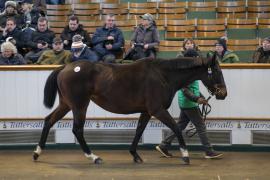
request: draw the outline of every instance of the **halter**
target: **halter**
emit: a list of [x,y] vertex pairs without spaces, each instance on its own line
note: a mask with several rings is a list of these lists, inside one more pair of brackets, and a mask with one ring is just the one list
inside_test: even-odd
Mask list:
[[[212,69],[209,65],[208,67],[208,71],[207,69],[208,76],[208,80],[212,83],[213,83],[213,76]],[[209,93],[209,94],[213,95],[217,94],[221,92],[221,89],[215,86],[214,85],[215,91],[214,92],[210,91],[208,87],[207,89]]]

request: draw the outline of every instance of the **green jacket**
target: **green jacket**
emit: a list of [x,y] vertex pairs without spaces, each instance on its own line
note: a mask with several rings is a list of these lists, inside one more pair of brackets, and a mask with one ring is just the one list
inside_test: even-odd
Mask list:
[[55,53],[55,51],[53,50],[47,50],[42,53],[42,54],[39,58],[37,62],[37,64],[45,65],[46,64],[56,64],[54,65],[61,64],[66,64],[71,62],[71,52],[66,50],[62,50],[61,52]]
[[[217,58],[220,63],[235,63],[239,62],[239,58],[234,52],[227,50],[229,51],[226,51],[223,57],[222,59],[222,57],[218,55]],[[213,56],[214,52],[215,53],[214,51],[210,51],[209,53],[208,51],[208,56],[211,56],[209,57]]]
[[189,108],[198,107],[198,103],[197,102],[198,98],[202,96],[200,93],[199,88],[199,83],[198,81],[194,81],[194,82],[190,84],[187,88],[182,88],[182,89],[178,91],[178,103],[180,108]]

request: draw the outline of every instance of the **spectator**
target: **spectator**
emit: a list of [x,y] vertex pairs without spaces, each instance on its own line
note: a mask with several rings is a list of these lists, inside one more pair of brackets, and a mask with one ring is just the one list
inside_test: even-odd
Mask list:
[[87,45],[82,42],[82,37],[80,35],[76,35],[74,36],[73,36],[71,49],[72,55],[72,61],[83,60],[88,60],[93,62],[98,61],[98,57],[94,51],[90,50],[87,46]]
[[[131,57],[129,57],[133,60],[142,59],[140,58],[148,57],[155,58],[156,56],[156,52],[155,48],[159,45],[159,34],[153,17],[151,14],[147,13],[142,16],[140,16],[142,20],[141,24],[138,26],[132,36],[131,41],[131,48],[133,48],[129,51],[135,51],[135,53],[132,53]],[[124,58],[127,59],[127,58],[128,57]]]
[[270,63],[270,37],[266,37],[268,38],[263,39],[262,44],[262,46],[257,49],[254,53],[253,58],[253,62],[256,63]]
[[0,65],[18,65],[27,64],[22,56],[23,55],[18,54],[17,51],[16,47],[10,42],[4,42],[1,46],[0,63]]
[[30,25],[31,27],[36,28],[37,26],[38,18],[42,16],[41,15],[38,9],[34,9],[33,6],[33,1],[31,0],[22,0],[21,3],[22,12],[24,13],[24,25],[27,26],[25,25]]
[[31,36],[32,36],[30,42],[27,43],[27,45],[30,49],[31,47],[31,51],[26,54],[25,57],[28,63],[35,63],[44,51],[49,49],[52,45],[52,40],[53,40],[55,36],[54,32],[48,29],[48,20],[44,17],[40,17],[38,20],[37,31],[33,32]]
[[65,4],[65,0],[46,0],[46,3],[49,4],[55,4],[53,5],[61,4]]
[[22,37],[22,32],[18,29],[16,25],[16,20],[15,22],[14,18],[8,18],[6,22],[6,26],[3,31],[1,38],[1,42],[7,41],[11,41],[16,47],[19,51],[19,53],[23,53],[24,43]]
[[73,36],[77,34],[81,35],[83,39],[83,43],[90,47],[91,47],[91,39],[87,31],[83,29],[83,25],[81,24],[79,24],[79,20],[77,16],[70,16],[69,18],[69,22],[68,26],[66,26],[61,34],[61,37],[64,42],[64,49],[69,50],[71,49],[72,40]]
[[190,52],[187,50],[193,49],[197,52],[198,56],[202,57],[202,56],[201,52],[200,52],[198,47],[196,46],[195,41],[191,38],[186,38],[183,42],[183,50],[178,53],[177,56],[178,57],[187,57],[187,53]]
[[40,57],[39,58],[37,62],[37,64],[42,64],[40,65],[47,64],[66,64],[70,62],[71,62],[71,55],[70,51],[68,51],[63,49],[63,42],[61,38],[56,37],[56,38],[53,39],[53,43],[52,45],[53,49],[52,50],[48,50],[44,51]]
[[33,8],[38,10],[41,14],[43,16],[47,15],[46,14],[46,0],[34,0],[33,3],[34,3]]
[[7,0],[1,0],[0,3],[0,12],[2,12],[5,8],[5,4]]
[[3,31],[6,24],[6,22],[8,18],[14,18],[16,22],[18,28],[20,29],[23,24],[23,17],[22,17],[17,13],[16,6],[17,5],[16,2],[12,1],[6,1],[5,4],[5,10],[0,15],[0,31]]
[[103,27],[97,28],[97,29],[93,36],[92,41],[95,50],[99,57],[99,60],[101,60],[105,62],[115,62],[116,57],[120,54],[122,54],[122,48],[124,45],[124,38],[122,32],[119,28],[116,27],[115,22],[115,16],[112,14],[110,14],[105,16],[105,24]]
[[237,55],[233,52],[228,50],[227,48],[227,44],[225,39],[218,39],[216,44],[215,45],[215,51],[211,51],[207,53],[207,56],[213,56],[215,52],[217,54],[217,58],[220,63],[235,63],[239,62],[239,59]]

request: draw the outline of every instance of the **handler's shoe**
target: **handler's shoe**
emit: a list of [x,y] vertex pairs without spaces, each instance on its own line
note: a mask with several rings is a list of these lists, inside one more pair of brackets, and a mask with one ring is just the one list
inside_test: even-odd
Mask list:
[[171,158],[173,155],[171,153],[170,154],[166,148],[159,145],[157,147],[156,145],[156,150],[160,152],[161,154],[167,158]]
[[207,151],[205,154],[205,158],[208,159],[214,159],[221,158],[221,156],[224,156],[222,155],[224,154],[213,151]]

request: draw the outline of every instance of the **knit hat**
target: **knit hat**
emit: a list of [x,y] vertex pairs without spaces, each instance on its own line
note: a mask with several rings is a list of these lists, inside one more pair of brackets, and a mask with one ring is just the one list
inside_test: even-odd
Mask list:
[[270,42],[270,37],[267,37],[263,39],[263,41],[267,41]]
[[225,41],[225,39],[218,39],[216,43],[214,44],[217,46],[222,46],[226,52],[227,49],[226,39]]
[[153,15],[152,15],[148,13],[145,14],[139,17],[145,20],[152,21],[150,22],[154,21],[154,19]]
[[81,35],[74,35],[72,39],[72,43],[71,48],[75,48],[74,49],[78,48],[82,48],[84,45],[82,41],[82,39],[83,39]]
[[14,1],[6,1],[5,6],[6,9],[8,6],[14,7],[12,8],[16,9],[16,2]]

